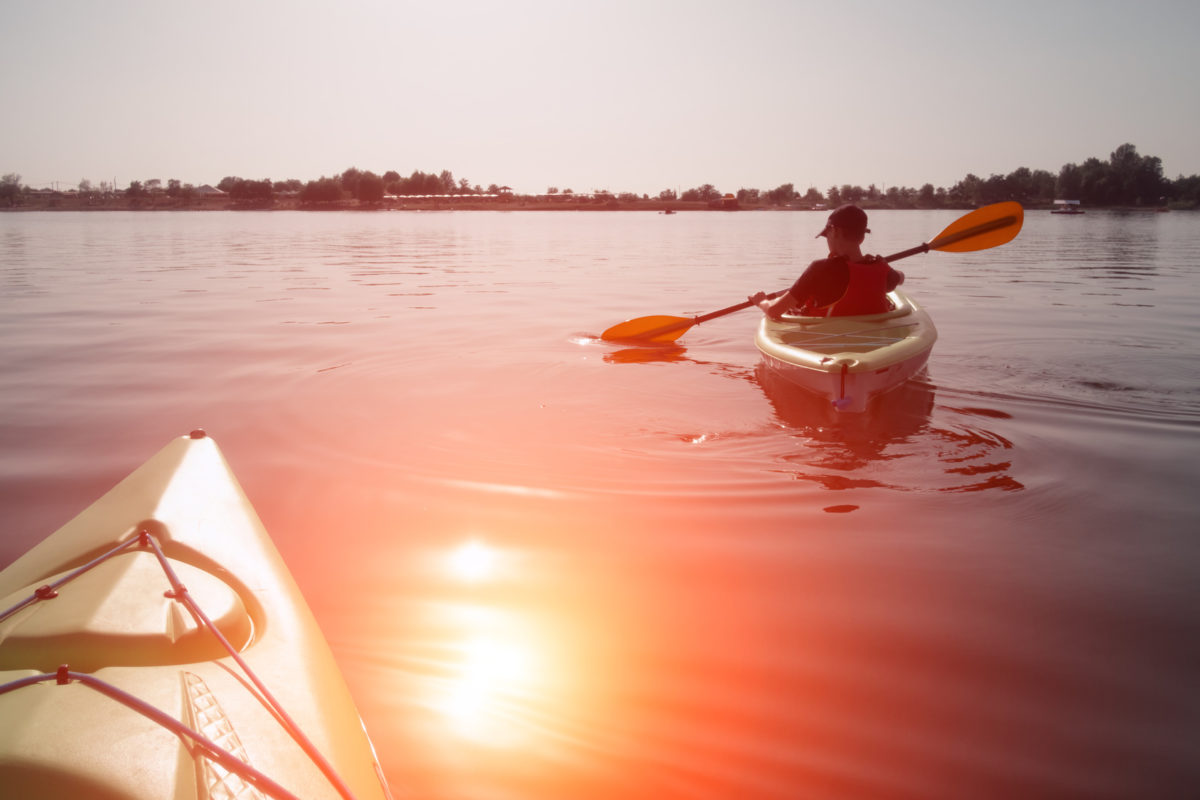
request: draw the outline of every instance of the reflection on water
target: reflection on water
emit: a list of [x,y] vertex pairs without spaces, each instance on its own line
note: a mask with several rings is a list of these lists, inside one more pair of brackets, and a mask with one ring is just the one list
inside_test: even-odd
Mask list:
[[606,362],[616,364],[670,362],[677,362],[685,360],[686,348],[673,343],[654,346],[632,347],[606,352],[604,358]]
[[[780,422],[803,446],[783,459],[794,465],[796,479],[833,491],[870,488],[913,491],[971,492],[997,489],[1009,491],[1024,488],[1009,472],[1013,463],[1003,454],[1013,446],[1005,437],[980,425],[978,418],[1004,419],[1009,415],[1001,411],[978,408],[952,408],[935,424],[932,419],[937,387],[923,373],[874,401],[866,414],[837,413],[826,399],[799,390],[761,362],[753,375]],[[931,471],[934,462],[941,471],[940,476]]]
[[892,442],[910,436],[928,424],[934,401],[935,387],[919,375],[876,400],[866,414],[838,413],[827,399],[799,389],[761,361],[754,372],[755,379],[783,424],[809,435],[818,437],[831,434],[840,439],[859,443],[879,451]]
[[[416,705],[428,709],[438,721],[442,731],[436,736],[448,745],[455,742],[489,751],[523,751],[530,754],[545,750],[552,731],[563,726],[562,672],[566,667],[554,654],[566,637],[553,615],[528,604],[517,587],[546,580],[535,574],[513,548],[502,548],[475,537],[461,543],[432,562],[424,599],[418,603],[421,617],[405,624],[426,632],[423,647],[430,655],[425,667],[415,677]],[[411,643],[399,642],[402,651],[410,649]]]
[[453,732],[476,743],[497,747],[511,747],[522,743],[530,731],[521,722],[530,707],[538,705],[539,691],[546,685],[544,664],[540,663],[537,639],[522,629],[520,618],[486,606],[450,605],[439,609],[439,625],[448,637],[446,672],[429,703],[443,718]]
[[[449,603],[433,607],[431,625],[447,636],[445,672],[436,696],[430,698],[430,706],[441,714],[454,732],[475,742],[491,746],[514,746],[519,742],[521,708],[530,704],[539,686],[545,686],[544,666],[538,663],[536,644],[522,628],[518,615],[483,604]],[[446,559],[447,577],[451,580],[476,586],[502,577],[505,555],[486,543],[473,539],[455,548]]]
[[1159,271],[1160,236],[1153,225],[1124,225],[1119,216],[1097,215],[1089,220],[1062,219],[1051,244],[1055,265],[1077,271],[1081,279],[1098,279],[1119,282],[1138,281],[1153,278]]

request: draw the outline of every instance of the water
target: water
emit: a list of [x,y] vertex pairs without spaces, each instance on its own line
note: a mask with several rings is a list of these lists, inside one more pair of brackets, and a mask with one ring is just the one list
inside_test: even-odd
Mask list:
[[[786,285],[821,249],[818,216],[802,213],[210,213],[0,214],[0,498],[6,522],[0,566],[53,530],[176,435],[202,425],[219,441],[328,634],[398,795],[477,798],[1106,797],[1189,797],[1200,779],[1200,697],[1195,690],[1200,557],[1195,490],[1200,439],[1199,219],[1192,214],[1104,213],[1069,218],[1031,212],[1018,240],[994,251],[919,256],[897,264],[941,331],[927,374],[869,417],[848,421],[759,380],[751,311],[695,326],[674,349],[650,354],[597,341],[599,331],[632,315],[704,313]],[[933,238],[958,212],[876,212],[868,247],[885,255]]]

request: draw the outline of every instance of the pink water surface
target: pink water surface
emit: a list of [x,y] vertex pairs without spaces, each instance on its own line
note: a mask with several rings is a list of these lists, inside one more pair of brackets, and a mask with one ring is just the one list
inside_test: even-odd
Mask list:
[[[754,311],[696,326],[672,349],[647,353],[598,341],[597,333],[628,316],[704,313],[786,285],[820,250],[820,216],[806,213],[93,213],[0,214],[0,566],[55,529],[175,435],[203,426],[219,442],[311,603],[343,667],[397,796],[444,798],[1185,797],[1198,784],[1200,551],[1195,493],[1200,436],[1200,349],[1196,348],[1200,219],[1196,215],[1100,212],[1073,219],[1029,212],[1020,238],[995,252],[925,255],[897,264],[941,331],[927,374],[863,418],[840,419],[821,404],[762,381],[753,344]],[[962,212],[873,213],[868,248],[886,254],[929,240]]]

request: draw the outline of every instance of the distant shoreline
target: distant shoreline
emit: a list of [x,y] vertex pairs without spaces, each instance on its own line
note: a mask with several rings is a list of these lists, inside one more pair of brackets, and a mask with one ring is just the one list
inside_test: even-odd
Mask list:
[[268,203],[235,202],[226,196],[209,196],[184,199],[161,196],[130,198],[119,195],[104,197],[83,198],[66,193],[54,195],[24,195],[21,204],[8,208],[0,207],[0,212],[51,211],[321,211],[487,210],[502,211],[526,210],[566,211],[589,210],[632,210],[666,212],[722,210],[702,201],[637,200],[633,201],[601,200],[567,195],[552,199],[520,196],[480,199],[468,195],[439,197],[397,198],[368,203],[352,200],[312,203],[304,203],[293,197],[278,197]]
[[[364,203],[354,200],[318,203],[303,203],[294,197],[278,197],[269,203],[232,202],[227,196],[204,196],[185,199],[154,195],[131,198],[120,195],[101,197],[81,197],[72,193],[23,195],[21,205],[0,208],[0,213],[17,213],[37,211],[69,211],[92,212],[119,211],[159,212],[216,211],[303,211],[307,212],[346,211],[364,212],[395,211],[635,211],[658,213],[752,211],[805,211],[828,212],[828,207],[797,202],[780,205],[767,203],[739,204],[734,207],[723,207],[717,202],[644,199],[633,200],[599,199],[581,196],[531,197],[518,195],[483,199],[463,196],[390,198],[376,203]],[[970,210],[971,206],[915,207],[899,207],[867,201],[858,204],[868,210]],[[1167,208],[1125,206],[1089,206],[1088,210],[1158,211]],[[1051,210],[1054,206],[1039,204],[1025,207],[1027,211]]]

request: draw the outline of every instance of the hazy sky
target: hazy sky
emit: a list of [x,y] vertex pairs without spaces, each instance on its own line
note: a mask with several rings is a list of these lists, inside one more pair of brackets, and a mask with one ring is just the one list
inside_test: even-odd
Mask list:
[[305,2],[301,0],[84,1],[0,0],[0,173],[18,172],[29,185],[178,178],[199,185],[228,176],[310,180],[346,169],[451,172],[476,184],[507,184],[524,193],[558,189],[657,192],[711,183],[722,191],[857,184],[950,186],[970,172],[985,177],[1024,166],[1052,171],[1132,142],[1141,154],[1161,157],[1167,178],[1200,173],[1200,4],[1193,0],[925,0],[719,0],[458,0]]

